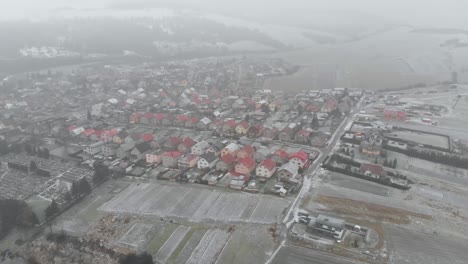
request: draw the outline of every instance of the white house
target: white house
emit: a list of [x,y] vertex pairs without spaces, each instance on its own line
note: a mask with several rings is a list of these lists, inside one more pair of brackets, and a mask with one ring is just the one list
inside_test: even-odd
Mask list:
[[97,142],[95,143],[94,143],[85,147],[83,150],[85,154],[92,156],[97,154],[101,152],[102,150],[103,145],[107,144],[104,142]]
[[203,140],[197,143],[193,146],[192,146],[191,150],[191,154],[197,155],[201,156],[201,155],[205,154],[206,150],[210,145],[208,142]]
[[201,156],[197,163],[198,170],[199,169],[208,169],[213,168],[218,160],[217,156],[212,153],[208,153]]

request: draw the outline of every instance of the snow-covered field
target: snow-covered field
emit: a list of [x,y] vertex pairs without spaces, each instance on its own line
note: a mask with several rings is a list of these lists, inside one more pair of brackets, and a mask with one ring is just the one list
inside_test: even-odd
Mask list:
[[119,243],[132,248],[138,248],[144,245],[148,240],[148,234],[151,230],[153,226],[148,224],[138,223],[136,223],[125,233],[119,241]]
[[156,184],[133,184],[125,190],[108,202],[102,205],[99,210],[115,213],[128,213],[148,215],[155,215],[163,217],[174,217],[191,219],[189,221],[200,222],[207,220],[227,222],[270,223],[276,222],[286,207],[291,203],[287,200],[270,196],[250,194],[238,192],[224,192],[216,190],[197,188],[190,188],[183,186],[167,186]]
[[196,264],[201,263],[206,264],[215,263],[217,257],[227,242],[229,238],[229,233],[223,230],[215,229],[207,231],[195,249],[186,263],[189,264]]
[[169,258],[175,250],[179,244],[184,238],[186,236],[190,229],[190,227],[184,226],[179,226],[171,235],[169,238],[160,249],[155,256],[160,262],[165,263]]

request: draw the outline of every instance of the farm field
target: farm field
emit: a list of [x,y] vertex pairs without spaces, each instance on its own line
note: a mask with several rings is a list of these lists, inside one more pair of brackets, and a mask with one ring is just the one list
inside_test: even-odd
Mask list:
[[265,224],[274,223],[290,203],[287,199],[283,199],[271,196],[250,194],[237,192],[224,192],[216,190],[200,188],[191,188],[183,186],[169,186],[157,184],[132,184],[128,188],[106,203],[101,206],[99,210],[109,213],[120,213],[139,214],[151,216],[170,217],[188,219],[193,222],[211,221],[261,223]]

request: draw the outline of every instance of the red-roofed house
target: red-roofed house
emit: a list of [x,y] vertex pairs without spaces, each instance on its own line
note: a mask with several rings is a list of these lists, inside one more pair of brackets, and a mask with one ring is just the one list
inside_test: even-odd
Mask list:
[[113,129],[105,131],[101,134],[101,141],[108,142],[113,141],[113,137],[119,134],[119,130],[114,128]]
[[302,169],[307,167],[309,163],[308,154],[308,153],[301,151],[293,153],[292,153],[289,158],[289,161],[297,166]]
[[130,117],[130,123],[133,124],[137,124],[139,121],[141,114],[139,113],[133,113]]
[[161,125],[162,124],[162,120],[166,119],[165,118],[165,115],[161,113],[156,113],[158,114],[154,114],[153,123],[153,124],[157,125]]
[[101,139],[101,135],[103,134],[104,130],[98,130],[94,132],[90,137],[91,140],[96,141],[100,141]]
[[251,174],[254,169],[256,164],[254,159],[250,157],[248,157],[244,158],[238,159],[237,163],[235,166],[235,172],[245,175]]
[[289,154],[283,149],[279,149],[270,157],[278,164],[283,164],[287,162],[288,160]]
[[144,113],[140,118],[139,123],[146,124],[151,124],[151,122],[153,118],[153,114],[148,112],[146,113]]
[[180,142],[182,141],[181,138],[180,138],[176,136],[172,136],[168,138],[170,139],[168,140],[164,143],[164,147],[170,149],[176,149]]
[[192,128],[196,127],[199,121],[199,118],[197,117],[190,117],[185,123],[185,127],[190,128]]
[[178,163],[178,160],[182,157],[182,153],[181,153],[177,151],[168,151],[170,152],[165,152],[162,156],[162,165],[167,168],[173,168],[177,167]]
[[267,139],[273,140],[277,138],[279,132],[278,129],[274,128],[265,128],[263,133],[262,136],[263,137]]
[[183,141],[178,144],[177,149],[180,152],[185,153],[190,152],[192,146],[194,146],[197,142],[188,137],[185,137]]
[[387,120],[392,120],[404,122],[407,118],[407,114],[405,111],[399,110],[385,109],[384,112],[384,119]]
[[234,120],[228,120],[224,122],[223,129],[222,127],[223,132],[234,132],[236,127],[237,127],[237,122]]
[[89,128],[87,129],[81,133],[80,137],[84,139],[89,139],[91,136],[92,135],[96,132],[95,129],[91,128]]
[[311,132],[305,129],[302,129],[298,131],[295,136],[295,142],[303,144],[307,144],[310,143]]
[[242,135],[246,135],[250,127],[249,123],[248,122],[244,120],[245,121],[242,121],[237,125],[235,129],[237,134]]
[[173,124],[175,126],[181,127],[185,125],[185,122],[189,119],[188,116],[184,115],[179,115],[174,119]]
[[229,154],[228,154],[224,156],[220,158],[220,159],[216,164],[216,170],[227,172],[228,171],[232,168],[234,167],[235,162],[235,158],[233,155]]
[[153,141],[154,137],[153,134],[149,133],[144,133],[146,134],[143,134],[142,138],[145,142],[149,142]]
[[255,152],[255,148],[250,145],[245,145],[237,154],[237,158],[240,159],[250,157],[252,157]]
[[250,138],[256,138],[261,136],[264,130],[264,127],[261,125],[254,125],[250,127],[248,132],[247,135]]
[[276,163],[274,160],[270,159],[266,159],[257,166],[256,170],[256,174],[260,181],[262,182],[267,180],[272,177],[272,176],[276,171]]
[[360,167],[360,172],[365,175],[367,176],[371,176],[375,178],[380,178],[383,172],[383,168],[381,165],[373,164],[368,164],[362,163]]

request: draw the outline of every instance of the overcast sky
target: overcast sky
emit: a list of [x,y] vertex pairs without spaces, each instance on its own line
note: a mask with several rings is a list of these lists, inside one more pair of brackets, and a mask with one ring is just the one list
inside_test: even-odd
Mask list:
[[103,8],[119,2],[128,2],[133,3],[137,2],[164,3],[177,4],[188,9],[199,8],[209,8],[210,13],[214,10],[229,11],[233,13],[246,12],[250,14],[261,11],[264,15],[290,17],[305,16],[310,14],[332,10],[337,11],[355,11],[396,21],[406,24],[440,27],[454,27],[468,29],[468,1],[462,0],[0,0],[1,5],[0,12],[0,18],[16,18],[38,17],[43,18],[47,16],[50,10],[60,7],[70,7],[83,9],[90,8]]

